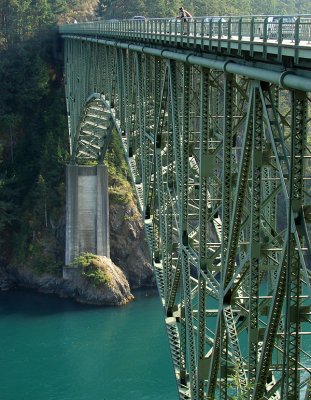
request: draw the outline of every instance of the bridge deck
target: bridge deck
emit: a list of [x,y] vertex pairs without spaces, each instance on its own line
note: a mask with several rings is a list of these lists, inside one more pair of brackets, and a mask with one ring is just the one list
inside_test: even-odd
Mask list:
[[122,41],[159,44],[164,46],[193,49],[204,52],[227,56],[249,58],[256,60],[280,63],[305,65],[310,67],[311,53],[311,16],[297,17],[294,24],[273,24],[274,32],[273,36],[265,17],[236,17],[224,18],[217,23],[210,20],[206,22],[200,18],[195,18],[182,28],[180,23],[176,23],[171,19],[152,19],[145,21],[136,21],[126,20],[114,22],[104,21],[87,22],[78,24],[60,26],[60,34],[88,35],[98,38],[112,38]]

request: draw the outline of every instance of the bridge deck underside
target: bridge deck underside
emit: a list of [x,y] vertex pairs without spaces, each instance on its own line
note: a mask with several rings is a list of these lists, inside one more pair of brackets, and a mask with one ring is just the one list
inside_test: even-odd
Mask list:
[[[96,98],[96,107],[109,111],[122,140],[143,218],[165,316],[174,367],[181,399],[225,399],[233,397],[259,399],[288,399],[309,398],[311,364],[308,352],[310,303],[310,233],[311,213],[310,94],[301,90],[285,89],[271,83],[254,80],[215,69],[202,67],[116,47],[72,39],[65,39],[66,87],[71,143],[79,143],[79,135],[86,136],[88,131],[80,121],[89,113],[91,99]],[[72,144],[73,159],[78,148]]]

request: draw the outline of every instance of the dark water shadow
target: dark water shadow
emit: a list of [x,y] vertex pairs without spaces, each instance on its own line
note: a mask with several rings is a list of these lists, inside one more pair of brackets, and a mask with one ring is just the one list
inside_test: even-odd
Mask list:
[[93,310],[95,306],[80,304],[69,298],[61,298],[51,294],[43,294],[31,289],[21,288],[15,288],[5,292],[0,292],[0,317],[2,316],[14,314],[20,314],[36,316],[79,311],[88,311]]
[[134,305],[135,301],[144,301],[155,297],[159,297],[157,289],[140,289],[133,291],[135,299],[127,305],[121,306],[106,306],[90,305],[78,303],[73,299],[69,298],[61,298],[56,295],[40,293],[34,290],[25,288],[15,288],[5,292],[0,292],[0,318],[14,314],[26,315],[39,317],[56,314],[61,314],[79,312],[90,312],[106,310],[108,309],[117,311]]

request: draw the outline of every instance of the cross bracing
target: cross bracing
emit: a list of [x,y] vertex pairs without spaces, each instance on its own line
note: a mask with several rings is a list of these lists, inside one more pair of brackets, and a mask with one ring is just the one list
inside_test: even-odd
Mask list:
[[241,66],[236,59],[231,67],[224,61],[207,55],[175,53],[173,48],[165,50],[131,46],[103,39],[73,36],[65,38],[65,71],[72,160],[89,159],[102,162],[113,125],[118,130],[131,171],[140,209],[144,220],[155,273],[162,302],[180,399],[290,399],[309,398],[311,362],[306,344],[310,337],[310,232],[311,214],[310,184],[311,180],[310,147],[310,77],[303,71],[299,82],[300,71],[292,69],[285,75],[283,71],[275,69],[269,76],[249,64]]

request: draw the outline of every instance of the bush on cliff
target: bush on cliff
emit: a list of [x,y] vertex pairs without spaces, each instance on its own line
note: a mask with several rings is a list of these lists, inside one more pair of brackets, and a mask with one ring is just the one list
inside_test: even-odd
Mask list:
[[110,144],[105,158],[105,162],[108,168],[109,176],[109,199],[112,204],[118,203],[119,204],[126,204],[130,203],[133,197],[133,191],[130,182],[129,178],[130,174],[125,158],[124,152],[120,138],[116,130],[113,130]]
[[91,284],[95,287],[99,287],[105,285],[109,286],[111,279],[110,275],[108,274],[107,269],[104,263],[100,261],[98,256],[94,254],[90,253],[83,253],[74,259],[71,265],[76,267],[81,268],[81,276],[87,280]]

